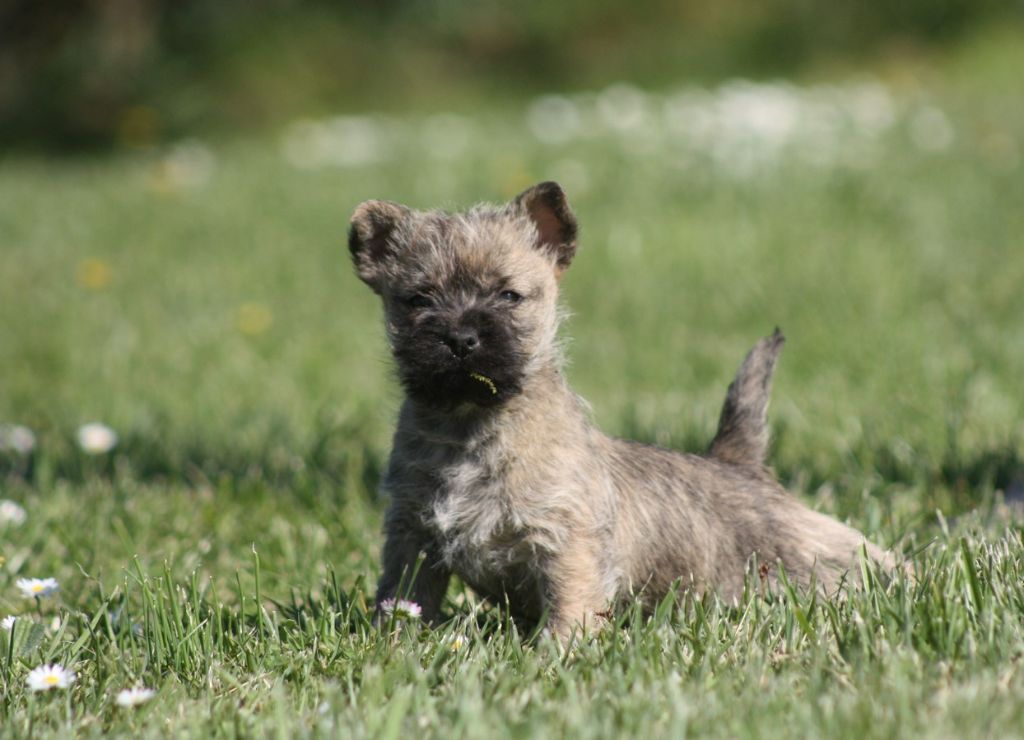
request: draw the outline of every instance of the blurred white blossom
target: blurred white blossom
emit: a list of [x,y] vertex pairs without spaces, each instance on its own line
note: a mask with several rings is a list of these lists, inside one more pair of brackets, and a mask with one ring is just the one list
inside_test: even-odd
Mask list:
[[143,687],[134,687],[132,688],[123,690],[118,693],[115,700],[118,705],[123,708],[133,708],[149,701],[157,694],[154,689]]
[[217,166],[217,160],[211,148],[198,139],[186,139],[171,146],[154,165],[150,183],[156,191],[170,193],[202,187],[210,181]]
[[166,179],[168,184],[173,187],[189,189],[203,186],[212,178],[216,165],[216,159],[211,149],[201,142],[195,139],[190,139],[174,144],[161,161],[162,174]]
[[620,83],[609,87],[598,94],[596,103],[597,113],[606,126],[612,129],[625,132],[634,131],[643,127],[649,120],[648,95],[636,87]]
[[860,129],[872,134],[883,131],[890,127],[894,122],[896,114],[891,96],[884,86],[876,82],[867,82],[853,88],[848,92],[850,109]]
[[386,156],[386,148],[382,138],[381,121],[370,116],[338,116],[323,121],[301,120],[294,123],[286,130],[282,143],[283,154],[288,162],[301,169],[315,169],[325,167],[351,167],[375,163]]
[[578,105],[568,98],[558,95],[545,95],[534,100],[527,109],[526,118],[527,125],[533,135],[543,143],[554,145],[565,143],[575,138],[580,132],[583,122]]
[[[782,81],[757,82],[735,78],[714,87],[685,86],[665,93],[647,91],[623,82],[593,93],[540,95],[527,104],[520,128],[510,127],[506,116],[469,116],[452,113],[402,118],[379,115],[344,116],[294,122],[282,138],[282,155],[295,166],[306,169],[363,166],[420,154],[447,161],[493,150],[507,153],[508,167],[516,166],[518,148],[528,143],[524,137],[563,151],[540,175],[565,180],[566,187],[587,187],[590,181],[584,161],[603,177],[602,167],[629,166],[630,161],[660,164],[685,170],[691,177],[724,177],[741,179],[774,174],[782,166],[866,168],[886,151],[882,137],[894,130],[907,131],[914,147],[922,152],[941,151],[951,145],[955,133],[947,115],[937,108],[897,100],[885,85],[871,77],[842,84],[800,85]],[[445,197],[455,190],[450,169],[437,166],[424,169],[412,184],[428,198]],[[601,157],[594,157],[583,148],[593,144],[601,146]],[[520,187],[518,172],[508,177]],[[997,141],[990,149],[1008,149]]]
[[954,130],[947,116],[938,108],[931,106],[925,106],[916,112],[909,121],[909,132],[911,140],[920,150],[928,152],[940,152],[948,149],[954,140]]
[[77,433],[77,440],[80,448],[88,454],[95,455],[107,453],[113,449],[118,443],[118,435],[114,430],[104,424],[97,422],[91,422],[80,427]]
[[0,501],[0,526],[6,525],[21,526],[27,519],[27,513],[25,509],[14,501],[4,499]]
[[474,129],[471,119],[464,116],[452,113],[441,113],[427,117],[422,126],[422,133],[424,145],[428,154],[441,159],[455,159],[467,150],[473,139]]
[[20,425],[4,425],[0,427],[0,451],[11,451],[19,454],[26,455],[30,453],[35,449],[36,443],[36,438],[32,430],[27,427]]

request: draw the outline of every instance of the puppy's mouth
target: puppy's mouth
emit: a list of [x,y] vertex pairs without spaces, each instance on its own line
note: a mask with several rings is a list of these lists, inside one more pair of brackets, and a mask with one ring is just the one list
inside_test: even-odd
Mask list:
[[475,333],[467,333],[473,343],[458,344],[459,335],[446,325],[435,328],[417,327],[396,339],[392,346],[403,386],[411,399],[437,408],[454,409],[468,403],[480,407],[497,407],[521,392],[526,361],[509,329],[485,322],[477,326]]
[[408,394],[414,399],[435,407],[454,407],[467,403],[482,407],[497,407],[519,393],[521,389],[522,380],[517,372],[480,367],[482,363],[449,363],[443,362],[436,365],[411,367],[407,365],[401,366],[401,380]]
[[492,395],[498,395],[498,389],[493,380],[490,378],[480,373],[474,372],[469,373],[469,377],[482,383],[488,387]]

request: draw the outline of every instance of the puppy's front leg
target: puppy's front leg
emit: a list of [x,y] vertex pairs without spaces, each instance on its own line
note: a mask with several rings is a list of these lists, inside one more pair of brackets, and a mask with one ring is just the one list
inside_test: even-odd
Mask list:
[[567,643],[575,630],[583,632],[598,625],[599,615],[608,608],[608,599],[602,582],[599,559],[583,545],[576,543],[568,546],[566,550],[551,558],[546,565],[544,583],[545,591],[544,598],[549,611],[548,628],[563,644]]
[[375,601],[379,620],[381,605],[384,601],[394,598],[408,599],[421,607],[423,620],[435,624],[439,617],[441,605],[450,579],[451,571],[437,554],[434,545],[424,538],[407,530],[396,530],[387,532],[383,553],[383,572],[379,581]]

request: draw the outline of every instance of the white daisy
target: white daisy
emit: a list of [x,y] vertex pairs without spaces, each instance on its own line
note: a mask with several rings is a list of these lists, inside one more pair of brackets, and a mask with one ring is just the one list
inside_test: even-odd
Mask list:
[[43,691],[57,688],[66,689],[75,681],[75,673],[58,664],[42,665],[28,673],[26,681],[27,686],[33,691]]
[[10,615],[0,620],[0,628],[6,631],[11,631],[13,627],[16,620],[16,616]]
[[25,509],[14,501],[4,499],[0,501],[0,526],[8,524],[15,526],[21,526],[27,519],[27,513]]
[[93,455],[103,454],[112,450],[118,444],[118,435],[113,429],[99,422],[91,422],[80,427],[77,433],[77,440],[81,449],[88,454]]
[[39,598],[51,595],[59,590],[59,583],[53,578],[38,579],[36,578],[21,578],[16,581],[16,585],[21,591],[25,598]]
[[401,620],[414,620],[420,618],[422,611],[421,607],[416,603],[408,600],[391,598],[385,600],[380,603],[380,609],[382,613],[388,616],[392,616],[396,619]]
[[135,687],[120,691],[116,698],[116,703],[120,706],[126,708],[132,708],[147,702],[155,696],[156,692],[152,689],[144,687]]

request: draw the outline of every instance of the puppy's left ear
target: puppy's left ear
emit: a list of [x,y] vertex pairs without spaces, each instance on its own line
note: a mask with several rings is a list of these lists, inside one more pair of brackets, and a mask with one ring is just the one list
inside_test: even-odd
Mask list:
[[410,209],[397,203],[371,200],[360,204],[355,210],[351,218],[348,236],[348,245],[358,276],[376,292],[380,293],[384,268],[389,256],[395,248],[402,232],[401,227],[406,224],[411,215]]
[[512,202],[512,206],[529,217],[535,225],[538,235],[537,247],[554,256],[556,260],[556,271],[559,277],[568,268],[575,254],[578,227],[576,219],[562,189],[556,182],[546,181],[533,186],[517,196]]

